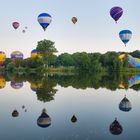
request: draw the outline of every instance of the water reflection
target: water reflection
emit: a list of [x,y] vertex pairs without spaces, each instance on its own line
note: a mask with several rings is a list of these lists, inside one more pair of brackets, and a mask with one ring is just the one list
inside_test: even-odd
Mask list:
[[77,122],[77,118],[74,114],[71,119],[72,124],[73,123],[76,123]]
[[126,98],[126,95],[122,100],[119,105],[119,108],[120,110],[125,112],[129,112],[132,108],[131,102]]
[[23,82],[19,82],[11,81],[11,87],[15,89],[19,89],[23,87]]
[[51,120],[50,116],[46,113],[48,111],[45,109],[43,109],[41,114],[37,120],[37,125],[40,127],[45,128],[50,126],[51,124]]
[[[5,129],[0,134],[0,138],[4,140],[14,139],[16,140],[20,138],[18,137],[23,137],[23,139],[38,140],[43,136],[50,140],[67,139],[67,140],[76,139],[80,140],[83,139],[93,139],[102,140],[106,139],[111,140],[114,138],[121,139],[126,139],[134,137],[139,135],[139,130],[140,126],[138,124],[140,114],[139,111],[139,100],[140,94],[130,94],[133,90],[123,90],[128,88],[135,89],[140,89],[139,83],[129,86],[128,80],[132,77],[128,75],[99,75],[101,74],[93,75],[60,75],[56,74],[43,76],[41,75],[35,75],[6,75],[2,76],[5,82],[7,81],[9,84],[12,80],[17,83],[24,83],[24,86],[18,90],[14,90],[15,94],[11,94],[13,91],[9,85],[0,90],[5,94],[0,94],[1,96],[0,100],[1,106],[0,114],[1,114],[0,124],[0,129]],[[48,112],[44,108],[42,111],[43,106],[47,106]],[[118,116],[114,121],[112,119],[113,116]],[[10,120],[8,117],[4,117],[9,115],[10,111]],[[132,110],[132,104],[134,108],[135,106],[135,110]],[[128,96],[121,96],[125,93]],[[120,83],[125,86],[120,87]],[[130,113],[122,113],[122,111],[128,112]],[[18,118],[13,120],[12,117]],[[119,122],[123,121],[123,125]],[[9,132],[8,136],[5,132]],[[120,88],[122,90],[115,90]],[[51,101],[55,98],[55,99],[52,103]],[[53,117],[53,123],[51,122]],[[116,137],[114,135],[120,135]],[[122,132],[125,130],[125,133]],[[58,92],[59,94],[55,94]],[[112,124],[110,120],[112,120]],[[15,108],[11,107],[14,106]],[[46,128],[48,129],[41,129]]]
[[121,125],[118,121],[116,117],[115,120],[111,123],[110,128],[110,130],[111,134],[116,135],[120,135],[123,131],[123,129]]
[[83,89],[92,88],[96,89],[103,88],[110,89],[108,90],[114,91],[118,89],[126,89],[130,88],[134,90],[139,91],[140,89],[140,75],[136,75],[118,74],[118,73],[107,75],[109,74],[99,74],[99,73],[92,75],[85,74],[81,75],[73,75],[75,74],[68,75],[60,74],[62,75],[56,74],[40,75],[35,74],[29,75],[16,75],[9,73],[0,76],[0,88],[4,88],[6,84],[6,81],[11,81],[11,87],[15,89],[19,89],[23,87],[23,83],[25,82],[29,82],[31,90],[36,93],[38,100],[42,101],[43,102],[48,102],[52,100],[54,100],[54,95],[55,95],[57,91],[56,86],[59,85],[62,87],[70,87],[70,86],[77,89]]
[[19,116],[19,112],[16,110],[15,109],[12,113],[13,118],[14,117],[18,117]]

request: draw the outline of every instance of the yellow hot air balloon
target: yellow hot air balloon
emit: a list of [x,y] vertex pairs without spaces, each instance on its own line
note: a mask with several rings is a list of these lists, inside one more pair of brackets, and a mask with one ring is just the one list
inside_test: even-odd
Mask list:
[[75,25],[78,20],[76,17],[75,17],[72,17],[72,21]]
[[0,76],[0,88],[4,88],[6,84],[6,82],[5,78],[1,75]]
[[2,66],[4,63],[6,58],[6,54],[4,52],[0,51],[0,65]]

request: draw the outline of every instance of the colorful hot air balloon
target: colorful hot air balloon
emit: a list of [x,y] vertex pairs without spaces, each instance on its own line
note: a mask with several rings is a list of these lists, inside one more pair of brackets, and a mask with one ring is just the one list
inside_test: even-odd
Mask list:
[[5,78],[1,75],[0,76],[0,89],[5,87],[6,86],[6,82]]
[[75,25],[78,20],[76,17],[75,17],[72,17],[72,21]]
[[116,6],[116,7],[111,8],[110,13],[111,17],[116,21],[117,24],[117,22],[122,15],[123,13],[123,9],[120,7]]
[[33,49],[31,52],[31,57],[34,58],[38,56],[38,52],[37,49]]
[[16,29],[20,26],[19,22],[13,22],[12,25],[14,28],[15,29]]
[[128,43],[132,36],[132,32],[129,30],[122,30],[121,32],[120,30],[119,36],[122,41],[125,45],[125,47],[127,43]]
[[0,51],[0,66],[3,66],[6,58],[6,54],[4,52]]
[[22,53],[19,51],[15,51],[11,53],[11,58],[14,62],[16,59],[23,59],[23,53]]
[[50,24],[52,20],[51,14],[50,16],[48,13],[41,13],[38,17],[38,19],[37,19],[39,23],[42,27],[44,31],[45,31]]

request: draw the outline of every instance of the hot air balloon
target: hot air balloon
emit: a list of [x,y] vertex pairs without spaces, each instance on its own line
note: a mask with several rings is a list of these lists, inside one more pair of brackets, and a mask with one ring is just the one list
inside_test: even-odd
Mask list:
[[116,6],[116,7],[111,8],[110,13],[111,17],[116,21],[117,24],[117,22],[122,15],[123,13],[123,9],[120,7]]
[[121,111],[128,112],[132,109],[131,103],[125,96],[120,103],[119,106],[119,108]]
[[125,45],[125,47],[127,43],[128,43],[132,36],[132,32],[129,30],[122,30],[121,32],[120,30],[119,36],[122,41]]
[[120,135],[122,133],[123,129],[119,122],[118,123],[117,118],[115,118],[115,119],[110,126],[110,132],[114,135]]
[[0,76],[0,89],[5,87],[6,83],[6,82],[5,78],[1,75]]
[[46,114],[46,109],[44,109],[43,108],[42,113],[37,120],[37,125],[43,128],[45,128],[51,125],[51,119],[47,113]]
[[52,20],[51,14],[50,16],[48,13],[41,13],[38,17],[38,19],[37,19],[39,23],[42,27],[44,31],[45,31],[50,24]]
[[27,25],[26,27],[25,25],[25,29],[28,29]]
[[22,105],[22,109],[26,108],[24,107],[26,106]]
[[22,33],[25,33],[27,31],[23,30],[22,29]]
[[31,57],[33,58],[37,57],[38,53],[39,52],[35,49],[34,48],[31,52]]
[[71,123],[72,121],[73,123],[77,122],[77,119],[75,115],[73,115],[71,119]]
[[6,54],[4,52],[0,51],[0,66],[3,66],[6,58]]
[[76,17],[75,17],[72,17],[72,21],[75,25],[78,20]]
[[16,29],[20,26],[19,22],[13,22],[12,25],[14,29]]
[[14,117],[18,117],[19,115],[18,111],[16,110],[15,109],[12,113],[13,118]]
[[19,51],[15,51],[11,53],[11,58],[14,62],[16,59],[23,59],[23,53],[22,53]]

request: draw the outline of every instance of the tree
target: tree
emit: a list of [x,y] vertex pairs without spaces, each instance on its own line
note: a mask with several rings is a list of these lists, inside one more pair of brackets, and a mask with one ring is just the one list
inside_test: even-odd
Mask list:
[[46,68],[48,68],[48,66],[49,62],[52,57],[53,54],[57,52],[57,49],[55,47],[54,42],[53,42],[49,40],[44,39],[44,40],[39,41],[37,45],[37,48],[36,48],[42,55],[45,69]]

